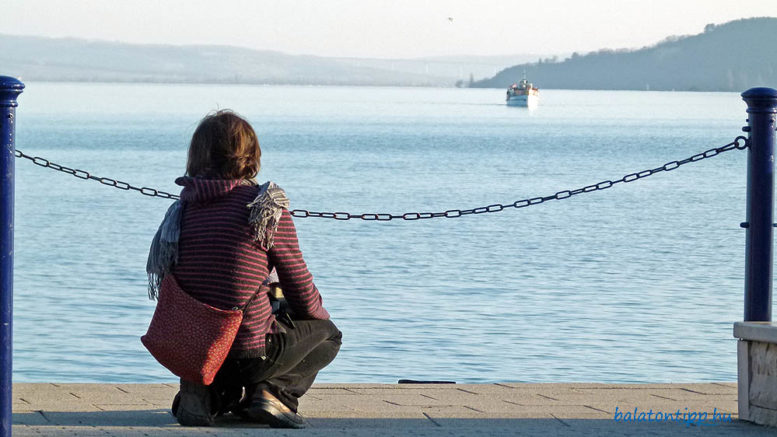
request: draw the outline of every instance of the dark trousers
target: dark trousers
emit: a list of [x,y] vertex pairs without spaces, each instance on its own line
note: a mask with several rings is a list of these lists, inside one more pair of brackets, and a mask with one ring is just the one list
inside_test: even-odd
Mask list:
[[259,395],[263,389],[267,390],[280,400],[293,411],[297,412],[298,400],[311,386],[319,371],[330,363],[336,357],[341,345],[342,334],[331,320],[295,320],[291,323],[279,320],[286,332],[266,335],[266,358],[227,359],[216,376],[213,384],[223,391],[231,391],[240,387],[245,387],[247,400]]

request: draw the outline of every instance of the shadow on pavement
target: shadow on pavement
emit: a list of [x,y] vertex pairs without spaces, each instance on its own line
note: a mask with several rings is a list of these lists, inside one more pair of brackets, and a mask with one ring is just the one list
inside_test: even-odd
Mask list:
[[[668,436],[681,435],[730,436],[747,436],[774,435],[776,430],[737,420],[728,423],[708,424],[688,424],[680,422],[664,423],[624,423],[606,419],[518,418],[435,418],[428,416],[421,418],[308,418],[310,426],[307,430],[297,430],[295,435],[314,434],[340,435],[344,432],[353,435],[379,435],[387,433],[402,435],[519,435],[647,435]],[[101,427],[136,429],[167,428],[166,435],[186,435],[195,429],[180,427],[168,409],[73,412],[41,411],[18,412],[13,414],[13,424],[35,428],[46,435],[48,427],[66,428]],[[248,423],[231,414],[217,418],[215,427],[233,431],[249,428],[266,428],[265,425]],[[215,428],[202,428],[203,432],[208,429],[216,432]]]

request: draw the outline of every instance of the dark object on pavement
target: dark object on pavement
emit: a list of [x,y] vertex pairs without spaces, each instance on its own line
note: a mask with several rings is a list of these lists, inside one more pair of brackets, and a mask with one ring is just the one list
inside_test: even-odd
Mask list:
[[417,380],[404,379],[400,379],[397,384],[456,384],[456,382],[454,381],[437,381],[433,380],[429,381]]

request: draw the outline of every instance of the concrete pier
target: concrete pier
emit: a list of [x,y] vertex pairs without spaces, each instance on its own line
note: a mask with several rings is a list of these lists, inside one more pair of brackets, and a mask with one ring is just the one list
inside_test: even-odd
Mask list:
[[[612,435],[617,436],[665,435],[746,436],[776,435],[774,430],[737,419],[737,384],[733,382],[713,383],[625,384],[570,383],[566,384],[527,384],[523,383],[422,385],[416,384],[316,384],[301,401],[300,412],[310,423],[306,430],[280,430],[243,422],[230,415],[219,418],[216,428],[188,428],[179,426],[170,412],[171,401],[177,390],[177,384],[92,384],[18,383],[13,385],[13,434],[18,437],[35,436],[186,436],[206,435],[227,436],[489,436],[535,435],[542,436]],[[706,420],[689,414],[707,412]],[[660,411],[662,420],[656,420]]]

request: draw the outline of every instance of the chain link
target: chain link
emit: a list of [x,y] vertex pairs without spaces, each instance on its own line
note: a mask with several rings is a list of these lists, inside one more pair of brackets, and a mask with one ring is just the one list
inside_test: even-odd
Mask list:
[[106,177],[101,177],[93,175],[88,172],[83,170],[70,168],[50,161],[44,158],[38,157],[33,157],[26,154],[19,150],[15,150],[15,157],[22,158],[30,160],[34,164],[46,168],[50,168],[76,177],[82,179],[87,180],[91,179],[105,185],[128,191],[131,190],[137,191],[146,196],[157,197],[169,199],[179,199],[179,196],[174,194],[148,187],[138,187],[125,182]]
[[[375,213],[354,214],[346,212],[319,212],[297,209],[289,211],[292,216],[301,218],[314,217],[341,220],[359,219],[367,221],[389,221],[397,219],[410,221],[437,218],[453,218],[467,215],[499,212],[507,208],[521,208],[537,205],[548,201],[566,199],[579,194],[604,190],[620,183],[629,183],[662,172],[672,171],[683,165],[709,158],[731,150],[742,150],[748,147],[748,139],[743,136],[738,136],[731,143],[699,153],[685,159],[672,161],[658,167],[628,174],[616,180],[606,180],[580,188],[560,191],[552,195],[523,199],[507,204],[493,204],[486,206],[468,209],[453,209],[442,212],[412,212],[401,214]],[[102,184],[124,190],[135,190],[146,196],[170,199],[180,199],[178,195],[148,187],[137,187],[125,182],[106,177],[98,177],[84,170],[74,169],[51,162],[45,158],[29,156],[16,149],[15,157],[28,159],[39,166],[56,170],[85,180],[92,179]]]

